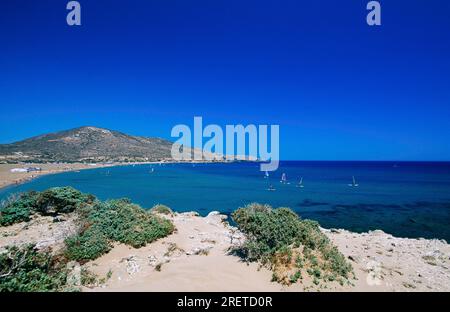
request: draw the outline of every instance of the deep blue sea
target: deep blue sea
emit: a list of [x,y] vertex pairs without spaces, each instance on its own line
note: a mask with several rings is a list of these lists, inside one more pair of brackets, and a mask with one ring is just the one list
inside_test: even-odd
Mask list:
[[[282,162],[278,171],[272,173],[266,180],[257,163],[199,164],[180,164],[123,166],[88,170],[44,176],[25,184],[0,190],[0,199],[5,198],[8,194],[31,190],[41,191],[54,186],[72,186],[84,192],[92,193],[103,200],[126,197],[148,209],[158,203],[165,204],[177,211],[196,211],[203,215],[215,210],[228,214],[239,207],[252,202],[266,203],[276,207],[283,206],[293,208],[301,217],[317,220],[324,227],[343,228],[357,232],[377,229],[381,229],[396,236],[409,237],[442,238],[450,242],[450,163],[412,162]],[[280,183],[282,173],[286,173],[289,184]],[[296,187],[299,177],[303,177],[303,188]],[[350,187],[354,175],[359,187]],[[273,185],[276,191],[267,191],[269,184]]]

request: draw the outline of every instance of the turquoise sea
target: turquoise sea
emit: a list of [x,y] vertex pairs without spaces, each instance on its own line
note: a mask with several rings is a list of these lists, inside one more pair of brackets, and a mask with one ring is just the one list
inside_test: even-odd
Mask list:
[[[92,193],[102,200],[126,197],[148,209],[158,203],[166,204],[176,211],[196,211],[203,215],[215,210],[228,214],[239,207],[252,202],[266,203],[276,207],[283,206],[293,208],[301,217],[317,220],[324,227],[343,228],[357,232],[377,229],[381,229],[396,236],[435,238],[450,240],[450,163],[424,162],[308,162],[290,161],[281,163],[278,171],[272,173],[266,180],[257,163],[195,164],[137,165],[95,169],[44,176],[25,184],[0,190],[0,200],[9,194],[31,190],[43,190],[56,186],[72,186],[84,192]],[[282,173],[286,174],[289,183],[280,183]],[[300,177],[303,177],[303,188],[295,187]],[[353,175],[359,187],[349,186],[352,182]],[[273,185],[276,191],[267,191],[269,184]]]

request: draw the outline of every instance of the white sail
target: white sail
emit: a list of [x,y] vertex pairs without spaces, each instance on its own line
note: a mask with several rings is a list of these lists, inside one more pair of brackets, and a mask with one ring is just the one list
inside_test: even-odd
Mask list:
[[303,178],[302,176],[298,184],[297,183],[297,187],[301,188],[305,187],[303,185]]
[[281,181],[280,182],[284,184],[290,184],[287,179],[287,175],[284,173],[283,172],[281,179]]
[[352,178],[352,183],[348,185],[354,187],[358,187],[359,185],[356,181],[355,177],[353,175]]

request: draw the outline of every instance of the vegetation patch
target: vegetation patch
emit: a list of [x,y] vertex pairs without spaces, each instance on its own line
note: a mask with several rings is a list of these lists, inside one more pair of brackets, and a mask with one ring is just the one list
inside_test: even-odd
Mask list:
[[268,205],[250,204],[233,212],[232,217],[241,231],[246,234],[247,240],[237,251],[240,255],[249,261],[258,261],[267,266],[273,271],[273,280],[285,284],[291,284],[303,279],[306,274],[312,279],[314,284],[318,285],[322,281],[337,281],[342,284],[349,279],[352,273],[352,268],[345,258],[321,231],[317,222],[309,220],[303,220],[294,212],[288,208],[282,208],[274,209]]
[[65,240],[66,248],[65,252],[65,256],[70,260],[74,260],[82,262],[86,262],[97,258],[111,250],[112,246],[111,242],[98,226],[94,226],[81,230],[79,234],[70,237]]
[[58,216],[60,214],[73,212],[75,210],[84,206],[91,205],[95,200],[94,196],[82,193],[71,187],[57,187],[41,192],[36,192],[32,191],[20,194],[14,194],[0,204],[0,226],[6,226],[21,222],[28,222],[33,214]]
[[12,194],[5,200],[0,203],[0,226],[6,226],[21,222],[25,222],[29,221],[35,206],[37,196],[37,192],[27,192],[29,193],[17,194]]
[[67,248],[66,255],[69,259],[84,262],[95,259],[110,250],[113,242],[118,242],[126,244],[136,248],[142,247],[149,243],[173,233],[174,228],[173,224],[168,220],[147,212],[139,206],[131,203],[128,199],[121,199],[102,202],[97,202],[93,205],[87,206],[80,210],[79,227],[79,233],[76,235],[67,239],[66,242]]
[[[65,265],[72,260],[82,263],[95,259],[108,252],[112,247],[114,242],[120,242],[136,248],[141,247],[159,238],[165,237],[174,231],[174,225],[164,217],[151,213],[132,203],[128,199],[112,200],[104,202],[97,200],[94,196],[82,193],[70,187],[60,187],[41,192],[30,192],[12,196],[2,203],[0,207],[0,225],[5,226],[24,221],[29,221],[34,214],[57,216],[61,214],[73,213],[76,217],[78,229],[76,234],[66,239],[64,251],[59,254],[53,256],[49,253],[36,250],[32,245],[25,247],[8,247],[5,252],[0,254],[0,291],[52,291],[71,290],[67,285],[68,270]],[[98,284],[101,280],[96,280],[95,276],[83,269],[81,279],[82,285],[90,286]]]
[[8,247],[5,251],[0,254],[0,292],[32,292],[55,291],[64,291],[66,287],[67,270],[63,264],[59,263],[47,252],[38,252],[32,244],[21,248],[15,247]]
[[151,212],[156,213],[168,215],[172,215],[173,213],[173,212],[168,206],[160,204],[158,204],[154,206],[150,209]]
[[63,213],[69,213],[73,212],[78,208],[85,206],[90,205],[95,201],[95,197],[93,195],[85,194],[71,187],[55,187],[57,188],[52,188],[38,194],[36,202],[35,210],[42,215],[57,215]]

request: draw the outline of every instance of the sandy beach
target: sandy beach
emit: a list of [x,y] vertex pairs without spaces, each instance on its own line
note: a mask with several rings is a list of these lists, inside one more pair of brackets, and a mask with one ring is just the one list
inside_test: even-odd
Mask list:
[[[96,164],[70,163],[52,163],[46,164],[32,163],[26,164],[0,164],[0,188],[3,188],[12,185],[22,184],[40,176],[64,172],[91,169],[112,166],[118,165],[116,164]],[[30,167],[37,167],[42,169],[41,171],[27,172],[11,172],[11,169],[20,168],[27,168]]]
[[[356,276],[351,285],[342,286],[335,282],[320,286],[315,286],[306,278],[301,282],[287,287],[271,281],[272,272],[254,263],[247,264],[238,257],[228,253],[229,248],[240,244],[245,239],[244,235],[223,221],[227,217],[214,212],[206,217],[200,217],[195,213],[177,213],[169,217],[177,228],[176,233],[138,249],[117,243],[110,252],[95,260],[81,266],[106,279],[106,282],[93,288],[84,287],[83,291],[241,291],[375,291],[379,292],[392,291],[450,291],[450,247],[445,241],[437,240],[397,238],[380,231],[359,234],[341,230],[322,230],[345,256],[352,265]],[[8,245],[20,245],[32,242],[42,249],[51,248],[56,251],[62,248],[64,239],[75,232],[73,221],[70,217],[63,222],[54,223],[50,217],[39,217],[29,222],[0,228],[0,250]]]

